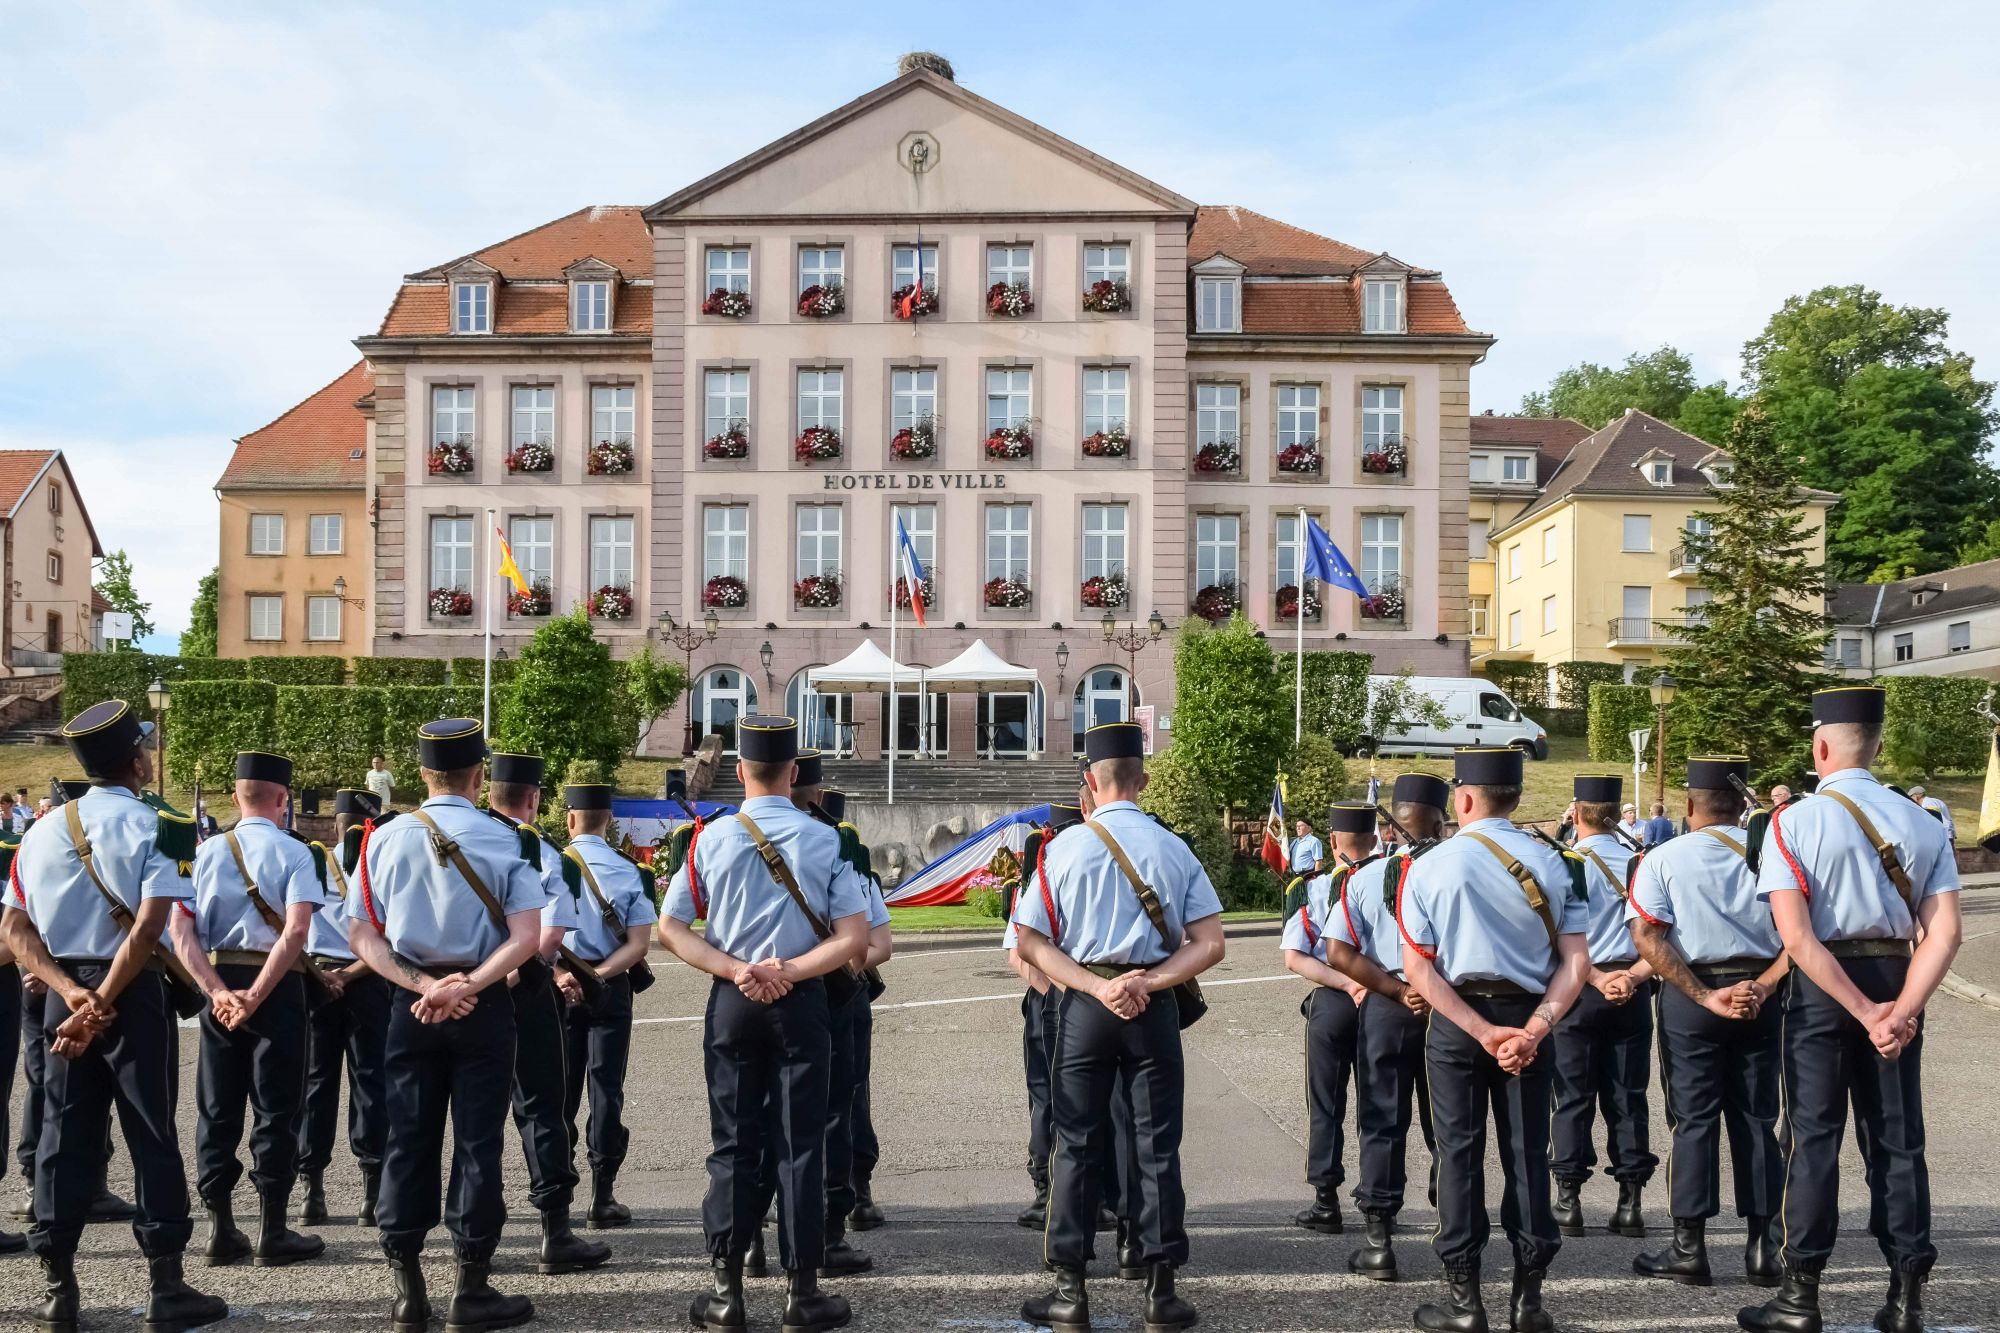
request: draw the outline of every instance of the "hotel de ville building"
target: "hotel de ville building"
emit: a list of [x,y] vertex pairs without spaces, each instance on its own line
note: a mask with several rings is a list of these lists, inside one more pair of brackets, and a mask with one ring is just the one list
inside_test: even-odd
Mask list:
[[[888,744],[963,757],[1069,753],[1083,726],[1147,704],[1170,726],[1172,628],[1237,608],[1287,648],[1303,613],[1307,647],[1369,650],[1381,669],[1457,675],[1467,670],[1468,379],[1493,339],[1468,329],[1440,274],[1391,252],[1333,240],[1239,207],[1197,204],[920,66],[650,206],[592,206],[402,279],[379,328],[355,340],[363,362],[246,441],[224,482],[223,651],[476,657],[489,609],[499,645],[517,653],[546,614],[583,603],[620,656],[647,642],[692,660],[694,728],[733,743],[733,719],[756,709],[813,717],[818,744],[871,758]],[[881,695],[815,692],[806,673],[887,641],[894,611],[899,661],[935,670],[978,641],[1022,678],[900,701],[893,728]],[[1322,523],[1368,584],[1370,597],[1299,587],[1299,511]],[[927,628],[915,630],[891,537],[899,517],[923,569]],[[522,597],[488,563],[489,510],[532,588]]]

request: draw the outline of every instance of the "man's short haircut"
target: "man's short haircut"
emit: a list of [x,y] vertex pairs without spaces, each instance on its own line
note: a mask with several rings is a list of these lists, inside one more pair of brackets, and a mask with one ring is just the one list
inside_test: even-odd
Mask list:
[[1396,803],[1393,812],[1397,820],[1414,832],[1419,825],[1427,821],[1436,821],[1440,826],[1444,821],[1444,813],[1434,806],[1422,802],[1407,801]]
[[489,804],[517,805],[526,801],[531,794],[539,790],[535,784],[511,782],[489,782]]
[[1618,802],[1596,802],[1576,801],[1575,806],[1578,821],[1600,828],[1610,828],[1616,824],[1621,811]]
[[1140,756],[1100,760],[1091,766],[1101,785],[1107,784],[1121,789],[1128,789],[1136,785],[1144,771],[1144,761]]
[[1524,787],[1520,784],[1509,784],[1505,785],[1464,783],[1459,785],[1477,794],[1489,807],[1510,811],[1517,806],[1523,795]]
[[613,812],[609,810],[572,810],[568,812],[577,819],[580,830],[585,833],[602,834],[612,825]]
[[774,786],[788,781],[796,766],[796,760],[787,759],[778,761],[741,760],[745,775],[750,781],[763,786]]
[[253,779],[236,779],[235,789],[239,799],[246,803],[258,805],[281,803],[289,789],[278,783]]
[[1743,803],[1741,795],[1732,788],[1728,789],[1696,788],[1689,791],[1689,804],[1691,811],[1710,822],[1734,822],[1742,813]]
[[1816,728],[1816,734],[1825,740],[1830,750],[1843,754],[1872,756],[1881,746],[1883,727],[1879,724],[1847,723],[1825,723]]
[[376,754],[371,755],[371,762],[374,760],[386,760],[386,756],[377,752]]
[[483,776],[484,766],[483,762],[454,770],[440,770],[420,768],[420,778],[429,786],[442,786],[454,791],[462,791],[473,785]]

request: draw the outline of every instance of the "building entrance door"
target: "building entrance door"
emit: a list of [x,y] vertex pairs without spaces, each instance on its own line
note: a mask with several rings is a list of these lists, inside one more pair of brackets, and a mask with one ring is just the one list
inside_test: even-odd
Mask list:
[[980,696],[980,756],[989,759],[1027,759],[1035,748],[1035,715],[1033,695],[1024,693],[988,693]]

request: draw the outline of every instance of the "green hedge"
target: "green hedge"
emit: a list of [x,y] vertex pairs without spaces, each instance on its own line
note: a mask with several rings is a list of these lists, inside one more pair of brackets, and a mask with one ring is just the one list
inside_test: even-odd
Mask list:
[[[484,680],[484,659],[480,657],[454,657],[449,660],[449,679],[451,684],[479,689]],[[511,681],[519,664],[517,657],[495,658],[492,664],[492,675],[496,686]]]
[[358,657],[353,660],[354,683],[361,686],[378,687],[440,687],[446,685],[448,662],[444,659],[408,657]]
[[1586,709],[1550,708],[1531,711],[1531,716],[1543,725],[1549,735],[1583,739],[1588,733],[1588,715]]
[[336,656],[265,656],[244,659],[247,678],[267,680],[282,686],[337,686],[346,682],[346,658]]
[[190,680],[175,689],[165,739],[171,780],[184,786],[199,782],[210,788],[226,786],[233,780],[234,755],[244,749],[277,750],[275,717],[278,687],[264,680]]
[[1303,718],[1305,730],[1324,736],[1342,751],[1349,751],[1358,743],[1364,727],[1368,700],[1368,680],[1374,660],[1370,653],[1350,651],[1319,651],[1304,654],[1302,673]]
[[1555,701],[1558,708],[1585,714],[1589,708],[1591,687],[1601,684],[1615,685],[1624,683],[1624,668],[1621,664],[1583,661],[1558,663],[1555,669]]
[[1941,772],[1984,773],[1993,728],[1975,711],[1992,687],[1986,680],[1960,677],[1892,676],[1876,679],[1887,694],[1884,736],[1886,757],[1900,778],[1930,780]]
[[1538,716],[1548,705],[1547,667],[1532,661],[1490,660],[1483,667],[1485,675],[1519,706]]
[[154,716],[146,694],[156,678],[175,692],[175,707],[182,683],[222,680],[262,680],[281,685],[339,685],[346,677],[346,659],[335,656],[271,656],[247,658],[191,658],[138,652],[78,653],[64,654],[64,711],[70,717],[107,698],[126,698],[146,719]]
[[[1657,724],[1657,712],[1648,686],[1601,683],[1591,688],[1588,721],[1589,757],[1594,761],[1629,767],[1633,759],[1628,733],[1641,727],[1654,728]],[[1678,707],[1670,704],[1667,719],[1667,761],[1669,784],[1678,783],[1685,767],[1688,728],[1677,723]],[[1658,741],[1657,734],[1648,742],[1647,763],[1654,762]]]
[[172,682],[201,680],[274,679],[274,677],[251,673],[249,659],[197,658],[162,658],[156,660],[174,663]]
[[[481,691],[476,685],[471,687],[447,686],[404,686],[382,689],[384,701],[380,746],[399,784],[415,785],[419,764],[418,730],[424,723],[444,717],[481,717]],[[495,685],[493,711],[496,728],[508,690]]]
[[372,755],[381,751],[387,692],[378,688],[331,685],[278,686],[275,703],[275,750],[294,760],[297,786],[332,788],[360,786]]

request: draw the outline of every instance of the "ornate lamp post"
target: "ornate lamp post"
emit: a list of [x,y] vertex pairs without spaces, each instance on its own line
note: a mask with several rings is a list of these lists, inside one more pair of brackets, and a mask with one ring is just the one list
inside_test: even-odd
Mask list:
[[147,698],[156,719],[155,742],[157,772],[155,776],[156,789],[163,802],[166,782],[166,759],[165,736],[166,714],[171,701],[171,689],[162,677],[156,677],[147,689]]
[[1667,710],[1677,691],[1676,681],[1666,672],[1661,670],[1650,685],[1650,693],[1656,708],[1656,801],[1664,807],[1666,759]]
[[1140,651],[1161,639],[1166,631],[1166,624],[1157,609],[1150,615],[1144,632],[1130,622],[1125,630],[1119,630],[1114,616],[1108,610],[1100,623],[1106,645],[1123,652],[1128,656],[1127,696],[1129,701],[1136,678],[1136,656]]
[[696,747],[696,721],[694,716],[692,657],[697,649],[715,640],[719,630],[719,620],[712,608],[706,612],[701,626],[677,624],[670,610],[663,613],[663,637],[684,654],[684,670],[688,693],[687,714],[684,736],[683,757],[693,755]]

